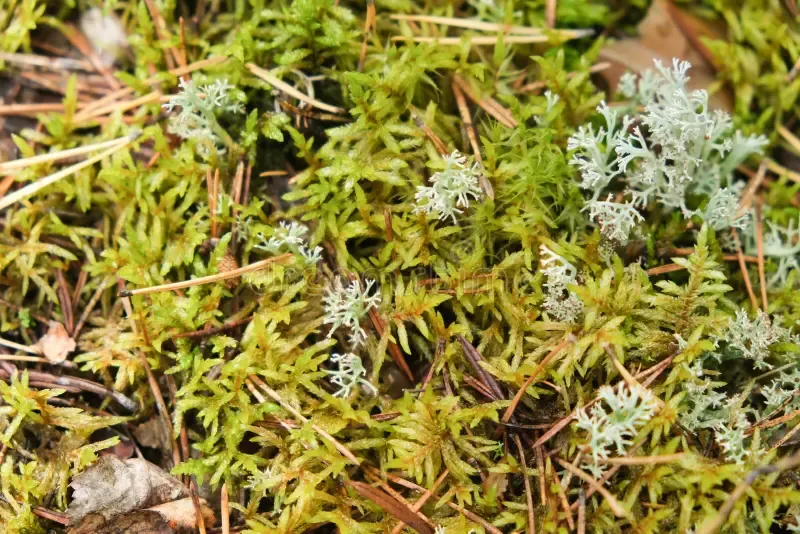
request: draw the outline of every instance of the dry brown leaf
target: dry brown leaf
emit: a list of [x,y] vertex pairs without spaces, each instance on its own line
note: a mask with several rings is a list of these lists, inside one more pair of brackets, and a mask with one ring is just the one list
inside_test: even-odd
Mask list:
[[[599,54],[599,58],[612,63],[611,67],[600,72],[608,84],[611,92],[616,91],[619,79],[625,72],[629,71],[639,74],[646,70],[654,68],[654,60],[658,59],[666,65],[671,65],[673,58],[689,61],[692,65],[688,85],[689,89],[707,89],[717,78],[711,61],[711,54],[701,42],[699,37],[722,37],[721,30],[676,7],[667,0],[656,0],[652,4],[647,16],[638,25],[639,37],[619,40],[604,47]],[[733,97],[728,89],[724,88],[710,96],[710,103],[713,108],[731,111],[733,106]]]
[[84,517],[78,525],[68,530],[68,534],[175,534],[176,530],[172,529],[167,520],[158,512],[146,510],[142,510],[118,516],[107,521],[101,514],[90,514]]
[[47,332],[38,342],[35,346],[48,360],[54,363],[60,363],[66,360],[68,354],[76,348],[76,342],[71,338],[62,324],[54,321],[51,321]]
[[177,479],[153,464],[141,459],[129,459],[124,461],[112,455],[102,457],[85,471],[75,477],[70,485],[73,489],[73,499],[66,512],[73,523],[92,513],[96,513],[108,519],[114,516],[175,500],[187,496],[186,489]]
[[[195,508],[191,497],[162,504],[148,508],[147,510],[158,512],[169,524],[173,528],[195,528],[197,523],[197,518]],[[205,526],[213,526],[216,520],[213,512],[207,505],[205,499],[199,499],[201,512],[205,521]]]
[[132,433],[140,445],[147,447],[168,451],[171,445],[169,431],[164,423],[164,419],[159,416],[154,416],[146,422],[138,426]]

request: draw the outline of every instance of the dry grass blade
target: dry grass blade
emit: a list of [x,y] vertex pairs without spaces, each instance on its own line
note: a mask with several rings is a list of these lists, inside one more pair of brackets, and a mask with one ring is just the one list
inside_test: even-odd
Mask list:
[[230,522],[229,501],[227,485],[226,483],[223,483],[221,491],[221,496],[220,500],[221,504],[221,520],[222,534],[230,534]]
[[39,113],[54,112],[64,112],[64,104],[60,103],[35,103],[33,104],[12,104],[0,106],[0,116],[34,116]]
[[374,503],[383,510],[401,521],[421,534],[434,534],[434,529],[421,519],[419,512],[415,512],[410,508],[386,492],[361,482],[355,481],[347,481],[346,485],[350,487],[360,495]]
[[672,263],[674,264],[668,264],[652,268],[647,270],[646,273],[650,276],[654,276],[682,270],[684,267],[680,265]]
[[218,281],[238,277],[244,274],[262,269],[274,263],[281,263],[294,257],[292,253],[288,253],[273,257],[236,269],[222,273],[184,281],[137,289],[120,291],[118,296],[127,297],[157,292],[170,291]]
[[587,29],[562,29],[540,28],[510,25],[486,22],[477,19],[444,17],[440,16],[420,15],[394,14],[390,18],[394,20],[401,20],[419,22],[424,22],[468,29],[473,29],[481,31],[515,34],[522,36],[536,36],[557,35],[566,38],[578,38],[593,35],[595,30]]
[[797,183],[800,183],[800,173],[791,170],[779,164],[773,160],[769,158],[764,158],[763,161],[766,161],[767,169],[779,176],[786,176],[790,180]]
[[374,0],[367,0],[366,20],[365,21],[364,35],[357,69],[360,73],[363,69],[366,57],[368,42],[374,30],[376,21],[376,11],[374,3]]
[[246,66],[249,71],[256,76],[275,88],[299,100],[319,109],[333,113],[343,114],[347,111],[342,108],[327,104],[316,99],[312,98],[274,76],[273,74],[266,70],[259,67],[252,63],[248,63]]
[[6,339],[0,338],[0,346],[3,346],[24,352],[37,355],[41,354],[41,350],[34,346],[23,345]]
[[783,126],[779,126],[778,129],[779,134],[783,137],[786,142],[793,148],[798,155],[800,155],[800,138],[796,137],[793,133]]
[[110,148],[99,154],[88,159],[70,166],[30,184],[0,199],[0,210],[1,210],[19,201],[29,198],[44,188],[64,178],[69,176],[82,169],[92,165],[127,146],[137,138],[140,132],[137,131],[132,133],[129,137],[123,139]]
[[740,200],[736,216],[741,217],[745,215],[752,205],[755,194],[763,182],[766,175],[767,165],[766,161],[762,160],[755,175],[752,176],[740,198]]

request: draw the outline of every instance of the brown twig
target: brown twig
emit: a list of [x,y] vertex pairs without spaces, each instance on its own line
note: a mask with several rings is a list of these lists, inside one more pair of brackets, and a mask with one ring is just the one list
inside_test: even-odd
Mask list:
[[[557,472],[554,468],[551,473],[553,477],[553,484],[557,487],[559,502],[565,514],[570,532],[575,529],[575,524],[565,490],[566,484],[562,484]],[[567,473],[571,475],[572,471]]]

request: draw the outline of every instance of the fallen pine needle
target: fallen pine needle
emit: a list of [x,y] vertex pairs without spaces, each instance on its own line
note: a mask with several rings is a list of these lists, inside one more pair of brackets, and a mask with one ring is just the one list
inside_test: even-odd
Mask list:
[[192,286],[201,285],[231,278],[235,278],[247,273],[262,269],[273,263],[280,263],[295,256],[291,253],[284,254],[253,263],[249,265],[221,273],[184,281],[130,290],[119,291],[118,296],[125,297],[187,288]]
[[594,35],[594,30],[588,29],[564,29],[540,28],[491,23],[475,19],[463,18],[455,18],[438,16],[420,15],[394,14],[390,18],[396,20],[402,20],[418,22],[425,22],[468,29],[472,29],[490,32],[499,32],[512,34],[545,36],[549,34],[562,36],[568,38],[576,38]]
[[600,462],[614,465],[646,465],[664,463],[671,463],[683,459],[686,453],[676,453],[674,454],[670,454],[650,456],[624,457],[601,459]]
[[271,72],[261,68],[252,63],[246,65],[250,72],[270,85],[283,92],[288,94],[293,97],[310,105],[331,113],[337,113],[342,114],[346,112],[345,109],[328,104],[312,98],[274,76]]
[[523,44],[549,42],[550,37],[543,35],[507,35],[499,34],[496,36],[474,36],[452,37],[422,37],[396,36],[392,37],[392,41],[409,41],[421,43],[436,43],[444,45],[459,45],[462,41],[466,41],[474,45],[494,45],[501,41],[508,44]]
[[16,170],[26,168],[30,166],[42,163],[60,160],[115,146],[119,143],[129,140],[128,136],[85,146],[28,157],[0,163],[0,174],[4,174],[12,170]]

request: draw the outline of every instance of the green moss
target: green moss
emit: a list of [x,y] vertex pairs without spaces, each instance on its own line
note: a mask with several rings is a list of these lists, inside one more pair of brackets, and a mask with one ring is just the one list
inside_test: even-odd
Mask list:
[[[146,3],[121,0],[111,5],[129,32],[129,54],[122,58],[117,78],[138,98],[154,90],[177,95],[179,78],[167,72],[179,45],[179,18],[184,19],[187,62],[223,57],[190,75],[195,88],[228,80],[227,104],[242,104],[244,113],[202,105],[216,143],[186,127],[184,139],[169,134],[167,113],[155,99],[127,113],[112,110],[103,121],[81,123],[81,72],[65,84],[65,113],[44,113],[14,137],[20,157],[82,146],[142,130],[135,144],[1,212],[0,235],[0,317],[4,339],[28,345],[40,338],[51,318],[71,327],[94,300],[71,360],[78,368],[0,361],[1,521],[9,532],[36,532],[58,526],[34,515],[36,506],[63,511],[69,503],[68,480],[92,463],[97,451],[115,444],[107,429],[126,435],[125,423],[138,425],[160,414],[145,368],[150,367],[165,400],[176,440],[187,437],[191,453],[175,466],[170,454],[142,445],[146,457],[216,493],[224,482],[232,499],[233,521],[256,533],[378,533],[393,529],[400,519],[348,483],[356,480],[392,490],[411,503],[436,486],[420,513],[448,533],[525,531],[532,502],[537,532],[567,532],[576,515],[562,508],[556,472],[567,501],[575,504],[591,487],[560,468],[557,459],[585,467],[588,432],[569,422],[534,449],[542,434],[595,399],[601,386],[630,382],[628,371],[657,397],[660,409],[630,430],[629,456],[684,455],[675,460],[622,466],[604,485],[628,517],[616,517],[607,497],[595,492],[584,501],[587,532],[685,532],[711,524],[734,489],[756,467],[796,455],[796,440],[781,441],[798,423],[791,382],[798,356],[796,324],[800,317],[796,271],[774,279],[796,254],[797,187],[783,178],[763,187],[767,235],[780,224],[785,242],[768,242],[767,269],[768,326],[787,329],[786,337],[763,348],[769,370],[757,368],[734,340],[736,311],[756,317],[739,264],[727,257],[729,236],[652,205],[626,245],[612,243],[589,218],[567,140],[582,124],[599,124],[596,105],[608,99],[588,73],[605,41],[594,37],[545,43],[479,46],[393,41],[391,36],[444,35],[444,28],[393,19],[393,14],[481,17],[483,21],[544,26],[546,2],[438,4],[410,1],[377,1],[376,26],[365,36],[366,4],[327,0],[158,2],[168,35],[161,40]],[[735,123],[745,132],[770,134],[796,113],[798,82],[783,82],[798,55],[798,27],[777,2],[749,2],[741,14],[723,3],[707,3],[705,14],[727,21],[731,38],[708,44],[736,95]],[[760,532],[796,524],[800,499],[794,467],[752,479],[752,488],[736,502],[722,532]],[[445,168],[444,156],[456,150],[479,167],[482,185],[454,221],[417,208],[416,190]],[[43,24],[59,25],[79,11],[69,4],[0,0],[1,50],[26,52]],[[338,280],[372,281],[381,304],[360,321],[367,341],[354,348],[345,329],[332,330],[326,292]],[[618,31],[643,12],[642,2],[557,1],[557,27]],[[226,281],[130,297],[131,311],[117,292],[198,278],[319,245],[324,259],[314,264],[299,256]],[[559,321],[543,305],[550,292],[540,246],[577,269],[557,291],[583,304],[573,321]],[[81,389],[56,390],[20,372],[38,365],[40,374],[81,376],[137,400],[135,413]],[[340,368],[330,355],[350,352],[361,358],[366,370],[348,398],[339,398],[329,377]],[[310,107],[253,74],[251,62],[317,100],[346,112]],[[452,84],[463,83],[481,151],[474,154]],[[18,172],[15,182],[28,183],[64,166],[44,162]],[[303,223],[309,230],[288,240],[281,222]],[[746,254],[755,254],[755,230],[740,234]],[[746,272],[760,300],[759,269],[749,262]],[[517,88],[542,80],[541,94]],[[20,67],[6,61],[4,75],[13,76]],[[781,408],[769,400],[789,390]],[[477,35],[450,27],[446,35]],[[160,84],[142,83],[156,71]],[[268,244],[281,236],[286,249]]]

